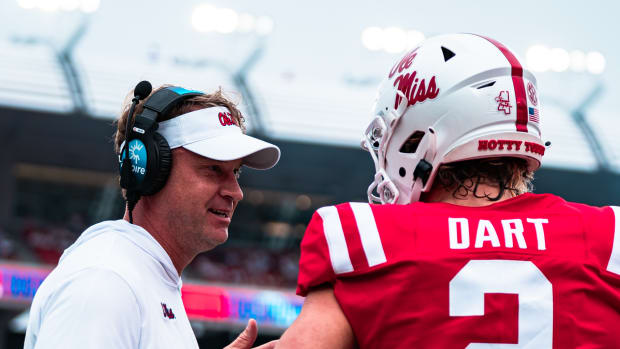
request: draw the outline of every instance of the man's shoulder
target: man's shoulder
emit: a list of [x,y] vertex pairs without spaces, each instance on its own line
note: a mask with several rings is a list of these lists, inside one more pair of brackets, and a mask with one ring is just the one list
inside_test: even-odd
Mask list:
[[[138,330],[144,308],[139,297],[124,277],[110,269],[88,267],[77,272],[65,279],[46,279],[37,292],[31,307],[26,339],[27,347],[32,347],[37,343],[43,343],[47,347],[77,347],[68,343],[90,343],[96,335],[96,331],[100,331],[105,328],[117,334],[119,329],[131,334],[131,342],[135,342],[139,332]],[[114,341],[128,341],[128,338],[107,338]],[[90,344],[78,347],[91,347]]]
[[67,248],[58,264],[40,286],[35,295],[32,306],[33,314],[45,314],[52,310],[62,306],[95,299],[102,304],[120,304],[117,299],[130,299],[134,303],[139,299],[136,293],[139,289],[141,273],[138,267],[144,262],[136,258],[136,253],[140,251],[125,240],[119,232],[122,222],[109,221],[99,223],[85,230],[74,244]]
[[77,240],[64,253],[60,261],[60,266],[66,262],[82,264],[86,266],[93,266],[106,267],[119,264],[114,261],[138,258],[141,255],[139,246],[130,238],[133,231],[123,225],[123,223],[118,221],[105,221],[92,226],[85,230]]
[[[123,275],[113,268],[109,268],[97,266],[89,266],[74,273],[61,280],[57,279],[50,283],[47,293],[51,296],[56,297],[60,296],[69,300],[79,297],[94,297],[100,299],[106,299],[114,300],[120,295],[124,296],[129,295],[135,296],[133,287],[127,277]],[[45,289],[45,282],[41,285],[41,289]]]
[[140,280],[140,276],[147,265],[153,262],[147,253],[141,249],[139,245],[130,238],[131,230],[123,221],[106,221],[94,225],[84,231],[77,241],[66,250],[61,258],[59,263],[52,273],[57,279],[70,279],[79,275],[86,275],[85,271],[94,270],[113,273],[125,280],[131,285],[135,284],[134,280]]

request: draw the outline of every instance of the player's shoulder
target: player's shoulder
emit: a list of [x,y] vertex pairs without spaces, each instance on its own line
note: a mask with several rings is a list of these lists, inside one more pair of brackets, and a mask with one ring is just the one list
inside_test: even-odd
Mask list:
[[590,255],[597,265],[607,272],[613,274],[615,278],[620,277],[620,206],[602,206],[600,207],[574,202],[565,201],[565,205],[571,209],[578,213],[586,229],[585,233],[586,245]]
[[318,208],[305,234],[315,234],[314,238],[309,236],[303,238],[309,241],[319,241],[326,246],[334,271],[335,275],[353,272],[361,272],[387,262],[386,247],[397,244],[400,236],[407,235],[407,230],[412,228],[411,220],[407,217],[415,211],[414,205],[380,205],[358,202],[346,202],[340,204]]
[[564,229],[568,231],[572,228],[572,230],[579,229],[579,236],[583,238],[583,246],[588,251],[588,255],[595,265],[599,266],[603,269],[616,275],[620,275],[620,207],[616,206],[595,206],[582,203],[568,201],[558,196],[547,194],[537,196],[546,201],[548,208],[548,212],[562,219]]
[[347,241],[354,242],[361,238],[365,244],[367,238],[371,243],[376,244],[381,241],[376,236],[383,235],[382,240],[389,237],[388,231],[403,230],[406,227],[400,225],[408,225],[411,221],[411,216],[416,214],[416,205],[380,205],[361,202],[346,202],[330,206],[325,206],[317,209],[309,226],[309,230],[319,233],[324,234],[328,240],[337,238],[341,235],[345,236]]
[[537,207],[543,208],[553,212],[572,214],[576,214],[582,216],[586,221],[591,219],[595,220],[610,216],[619,208],[615,206],[596,206],[567,200],[557,195],[551,194],[529,194],[528,200]]
[[[377,218],[398,216],[401,217],[411,214],[417,210],[423,209],[423,207],[415,204],[405,205],[389,205],[371,204],[363,202],[345,202],[339,204],[322,207],[316,210],[314,218],[320,218],[324,221],[334,219],[339,219],[345,223],[367,223],[369,218]],[[348,218],[353,218],[353,220],[347,219]]]
[[335,205],[322,207],[316,210],[303,238],[301,245],[300,268],[299,272],[297,293],[304,296],[308,293],[311,288],[327,283],[334,283],[336,279],[342,276],[347,276],[364,273],[371,269],[379,268],[385,264],[387,260],[384,248],[385,236],[381,235],[379,231],[384,231],[385,227],[379,228],[377,221],[381,221],[378,206],[357,202],[348,202]]

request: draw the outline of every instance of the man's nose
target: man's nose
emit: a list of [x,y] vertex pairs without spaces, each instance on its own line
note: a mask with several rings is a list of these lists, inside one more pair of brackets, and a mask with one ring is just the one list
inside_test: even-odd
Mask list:
[[232,198],[235,203],[243,199],[243,193],[236,177],[233,173],[232,175],[228,176],[222,186],[221,191],[222,196],[228,197]]

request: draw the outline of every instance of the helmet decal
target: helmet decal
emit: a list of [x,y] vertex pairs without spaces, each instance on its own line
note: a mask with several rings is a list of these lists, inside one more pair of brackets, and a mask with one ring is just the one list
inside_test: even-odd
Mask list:
[[523,68],[521,64],[515,56],[509,49],[499,42],[493,39],[482,36],[481,37],[487,40],[500,50],[510,65],[513,83],[516,99],[516,107],[517,111],[516,126],[517,131],[522,132],[528,132],[527,121],[528,123],[527,108],[527,101],[525,95],[525,87],[523,79]]
[[532,83],[530,82],[528,82],[527,88],[527,92],[530,102],[534,105],[532,106],[537,106],[538,102],[538,100],[537,96],[536,89]]
[[[400,74],[394,79],[393,85],[397,90],[402,92],[408,101],[408,106],[412,106],[418,102],[422,102],[428,99],[433,99],[437,97],[439,93],[436,83],[436,76],[433,75],[430,80],[427,88],[426,83],[426,79],[417,76],[418,72],[415,70],[408,72],[408,71],[417,55],[417,48],[416,48],[404,56],[401,61],[394,66],[391,70],[388,79],[391,79],[396,73]],[[397,109],[402,99],[400,95],[396,93],[394,105],[394,109]]]
[[511,113],[512,106],[510,103],[510,95],[508,90],[501,90],[499,94],[495,99],[495,100],[498,104],[497,109],[499,111],[503,111],[506,115],[510,115]]

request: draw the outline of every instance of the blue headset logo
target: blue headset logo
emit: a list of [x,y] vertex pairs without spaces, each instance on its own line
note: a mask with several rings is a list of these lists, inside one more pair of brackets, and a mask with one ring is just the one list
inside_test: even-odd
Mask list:
[[[146,175],[147,155],[146,147],[143,142],[138,139],[135,139],[129,142],[129,157],[132,164],[132,171],[138,182],[141,183],[144,179]],[[125,152],[123,151],[120,158],[120,165],[122,169],[122,162],[125,157]]]

